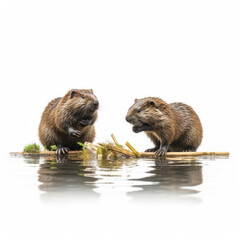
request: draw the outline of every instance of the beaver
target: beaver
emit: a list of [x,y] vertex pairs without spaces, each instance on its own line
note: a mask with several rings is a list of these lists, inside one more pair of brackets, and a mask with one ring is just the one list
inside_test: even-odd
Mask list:
[[96,120],[98,115],[97,111],[99,104],[97,99],[92,90],[86,89],[73,89],[69,91],[64,97],[60,97],[53,100],[48,104],[43,113],[39,127],[39,137],[42,144],[50,151],[50,146],[55,145],[57,146],[56,154],[67,154],[69,150],[80,150],[81,146],[76,142],[93,142],[95,135],[95,128],[93,124]]
[[146,152],[155,152],[157,157],[161,157],[165,155],[167,151],[196,151],[200,144],[201,144],[203,132],[201,123],[199,117],[191,107],[180,102],[168,103],[157,97],[148,97],[140,99],[135,99],[135,103],[129,108],[126,119],[129,123],[133,124],[132,130],[136,133],[143,131],[145,132],[155,145],[155,148],[147,149]]

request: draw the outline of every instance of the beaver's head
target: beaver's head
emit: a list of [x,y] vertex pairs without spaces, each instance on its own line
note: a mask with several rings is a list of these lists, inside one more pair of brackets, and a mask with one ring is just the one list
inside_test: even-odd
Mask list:
[[96,96],[94,94],[92,89],[72,89],[65,95],[64,100],[64,107],[71,113],[73,117],[77,119],[82,126],[85,126],[90,125],[94,123],[97,117],[97,110],[99,106],[99,103]]
[[133,125],[133,131],[137,133],[146,130],[144,129],[150,130],[154,130],[155,127],[160,123],[163,118],[164,114],[163,112],[167,105],[164,101],[158,98],[154,98],[146,97],[148,98],[137,99],[136,98],[134,103],[129,109],[126,117],[126,121]]

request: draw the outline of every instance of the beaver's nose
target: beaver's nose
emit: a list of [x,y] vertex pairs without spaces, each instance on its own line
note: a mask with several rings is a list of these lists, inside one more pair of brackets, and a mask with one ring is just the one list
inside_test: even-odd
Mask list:
[[99,104],[98,100],[95,100],[93,103],[94,108],[98,108]]
[[127,115],[125,119],[126,119],[127,122],[131,122],[131,117]]

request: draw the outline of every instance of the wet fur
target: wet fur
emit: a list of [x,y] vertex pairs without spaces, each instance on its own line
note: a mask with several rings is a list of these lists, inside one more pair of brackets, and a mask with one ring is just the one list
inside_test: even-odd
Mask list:
[[[80,150],[81,148],[76,142],[93,142],[95,135],[95,129],[93,125],[97,118],[97,111],[91,112],[91,105],[93,101],[96,101],[96,97],[91,90],[81,90],[73,89],[68,92],[64,97],[55,99],[50,102],[45,109],[42,115],[41,121],[39,127],[39,137],[42,144],[49,150],[51,145],[56,145],[60,150],[62,147],[63,153],[67,153],[67,150]],[[85,118],[88,116],[92,116],[92,121],[91,125],[86,126],[82,126],[78,122]],[[77,131],[81,136],[75,135],[77,136],[70,135],[69,128]],[[82,99],[82,95],[86,96]]]
[[[130,107],[126,119],[133,125],[133,131],[137,132],[144,131],[147,135],[153,142],[155,144],[155,148],[145,150],[151,152],[155,152],[159,156],[163,156],[166,151],[196,151],[201,143],[202,139],[202,128],[201,123],[199,118],[193,109],[189,106],[185,104],[181,103],[172,103],[168,104],[161,99],[157,98],[153,98],[149,97],[151,98],[136,99],[134,104]],[[142,110],[139,112],[137,111]]]

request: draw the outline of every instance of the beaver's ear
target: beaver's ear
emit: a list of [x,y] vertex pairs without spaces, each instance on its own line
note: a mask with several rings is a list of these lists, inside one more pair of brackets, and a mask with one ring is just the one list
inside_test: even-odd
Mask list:
[[73,97],[76,93],[76,91],[72,90],[70,93],[70,99],[73,98]]
[[150,100],[149,103],[150,105],[155,106],[155,102],[152,100]]
[[91,89],[88,91],[93,94],[93,90]]
[[134,101],[136,103],[138,101],[137,97]]

